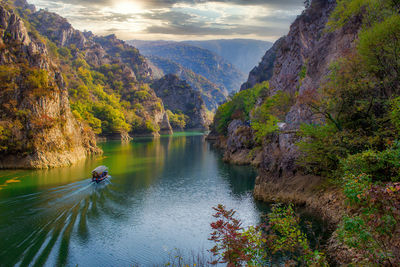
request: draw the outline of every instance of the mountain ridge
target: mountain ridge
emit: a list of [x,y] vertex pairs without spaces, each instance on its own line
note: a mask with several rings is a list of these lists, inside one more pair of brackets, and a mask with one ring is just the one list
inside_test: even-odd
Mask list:
[[225,87],[229,92],[238,91],[242,83],[245,79],[245,75],[230,63],[218,55],[206,49],[178,42],[164,41],[138,41],[132,40],[127,42],[137,47],[145,56],[155,56],[171,60],[196,73],[206,78],[219,87]]

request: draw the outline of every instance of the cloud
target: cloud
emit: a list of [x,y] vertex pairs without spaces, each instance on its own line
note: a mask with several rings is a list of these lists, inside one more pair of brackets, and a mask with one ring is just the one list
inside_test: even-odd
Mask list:
[[272,41],[287,33],[290,24],[301,11],[303,7],[303,0],[30,0],[40,8],[46,8],[67,18],[73,26],[81,30],[86,29],[98,34],[108,34],[114,31],[120,38],[129,39],[134,39],[138,36],[147,39],[153,39],[157,37],[180,40],[186,38],[198,39],[205,38],[235,38],[243,36]]

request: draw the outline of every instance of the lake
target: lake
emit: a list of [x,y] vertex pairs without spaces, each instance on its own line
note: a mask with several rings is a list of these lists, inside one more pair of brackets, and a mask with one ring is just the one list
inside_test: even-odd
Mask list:
[[[47,170],[27,171],[14,170],[0,171],[0,265],[65,266],[151,266],[165,263],[178,252],[184,254],[207,252],[213,245],[208,239],[211,230],[210,224],[213,220],[213,207],[221,203],[236,210],[239,218],[247,225],[258,223],[267,206],[254,201],[252,195],[256,173],[251,167],[235,166],[223,163],[221,154],[206,141],[202,133],[182,133],[157,139],[140,138],[128,143],[114,141],[99,144],[104,151],[103,155],[92,158],[70,167]],[[109,182],[95,184],[90,182],[91,171],[98,165],[108,165],[112,177]]]

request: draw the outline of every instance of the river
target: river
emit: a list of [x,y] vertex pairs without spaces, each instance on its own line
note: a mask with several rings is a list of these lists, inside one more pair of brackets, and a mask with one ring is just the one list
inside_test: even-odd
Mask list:
[[[222,162],[220,152],[212,148],[201,133],[182,133],[157,139],[141,138],[128,143],[113,141],[100,144],[105,153],[101,156],[93,157],[71,167],[33,171],[9,170],[0,172],[0,266],[11,266],[36,266],[138,266],[149,266],[167,263],[174,255],[205,252],[213,246],[208,238],[211,231],[210,224],[213,220],[213,207],[220,203],[236,210],[239,218],[243,220],[244,225],[256,224],[267,207],[254,201],[252,195],[256,173],[251,167],[232,166]],[[105,165],[109,167],[112,178],[107,182],[98,185],[90,182],[91,170],[100,165]]]

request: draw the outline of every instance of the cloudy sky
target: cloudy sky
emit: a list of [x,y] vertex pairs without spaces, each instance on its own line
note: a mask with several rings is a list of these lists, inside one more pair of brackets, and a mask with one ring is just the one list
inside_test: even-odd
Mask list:
[[249,38],[273,41],[287,33],[291,22],[302,12],[304,0],[27,0],[39,8],[46,8],[67,18],[74,27],[80,30],[88,30],[101,35],[115,33],[120,39],[169,40],[189,40],[243,38]]

